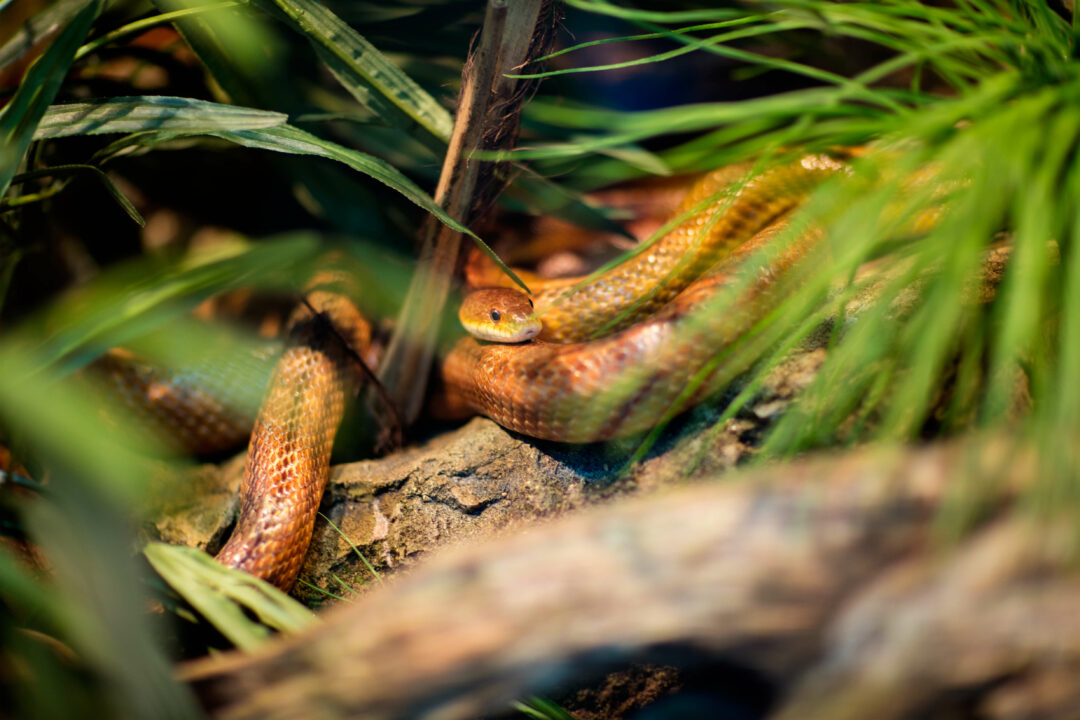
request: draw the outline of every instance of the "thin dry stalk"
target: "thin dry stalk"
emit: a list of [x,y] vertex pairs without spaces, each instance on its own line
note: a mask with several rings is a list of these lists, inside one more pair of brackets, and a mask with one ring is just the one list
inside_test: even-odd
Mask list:
[[[474,205],[481,167],[491,164],[474,159],[472,154],[479,149],[488,149],[484,139],[495,137],[500,146],[508,146],[516,138],[517,114],[520,104],[517,81],[505,77],[526,62],[530,51],[535,49],[534,37],[544,0],[489,0],[479,47],[466,66],[458,113],[434,199],[455,219],[466,222]],[[428,222],[423,226],[418,266],[397,323],[397,331],[389,346],[379,372],[380,379],[398,403],[406,423],[414,422],[422,406],[428,374],[434,354],[440,316],[446,301],[461,249],[461,234],[437,223]],[[491,123],[502,123],[512,131],[492,133]],[[492,118],[494,108],[504,108],[500,118]],[[516,97],[519,107],[510,107]]]

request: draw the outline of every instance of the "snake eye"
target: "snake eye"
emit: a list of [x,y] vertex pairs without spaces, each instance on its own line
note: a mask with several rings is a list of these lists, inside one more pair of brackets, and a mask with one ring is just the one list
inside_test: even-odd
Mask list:
[[498,310],[492,309],[490,315],[490,319],[491,317],[492,322],[497,323],[501,320],[501,314]]
[[532,300],[528,298],[527,298],[530,308],[534,308],[534,305]]

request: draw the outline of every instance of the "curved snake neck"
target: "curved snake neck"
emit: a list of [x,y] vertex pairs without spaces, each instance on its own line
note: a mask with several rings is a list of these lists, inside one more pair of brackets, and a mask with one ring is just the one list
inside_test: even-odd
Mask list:
[[560,343],[581,342],[624,329],[660,310],[714,264],[800,204],[815,187],[847,166],[830,156],[817,153],[749,177],[749,165],[728,166],[707,174],[691,187],[673,215],[679,223],[651,246],[600,276],[566,291],[565,280],[533,295],[536,311],[545,326],[539,338]]

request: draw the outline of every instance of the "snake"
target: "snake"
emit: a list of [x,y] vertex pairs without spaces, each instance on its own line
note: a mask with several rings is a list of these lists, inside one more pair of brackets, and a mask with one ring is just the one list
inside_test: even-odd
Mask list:
[[262,403],[254,420],[234,408],[234,404],[218,396],[225,388],[207,389],[212,372],[174,372],[131,358],[125,350],[111,350],[91,368],[116,399],[145,422],[172,436],[175,444],[194,454],[215,453],[235,447],[239,436],[250,440],[238,495],[236,526],[215,559],[286,590],[292,586],[305,558],[328,477],[331,452],[346,406],[366,376],[359,353],[367,350],[372,334],[371,325],[352,301],[356,294],[354,279],[339,271],[324,268],[306,284],[304,301],[290,315],[285,326],[285,342],[271,374]]
[[364,374],[354,348],[366,349],[371,337],[371,326],[339,286],[349,282],[325,270],[309,283],[305,303],[295,309],[288,321],[286,348],[276,364],[267,393],[254,423],[239,493],[241,501],[235,529],[215,558],[223,564],[243,571],[283,588],[290,588],[303,564],[329,474],[331,450],[348,401],[360,384]]
[[[689,395],[687,387],[712,358],[754,324],[774,301],[775,278],[810,250],[820,232],[804,228],[756,278],[745,278],[745,261],[789,228],[788,217],[822,181],[847,171],[848,165],[832,155],[815,154],[761,173],[742,183],[734,179],[747,172],[745,167],[727,167],[709,174],[693,185],[675,214],[686,218],[642,253],[595,279],[560,281],[525,298],[506,288],[483,289],[466,298],[459,316],[472,335],[459,341],[442,364],[442,377],[452,403],[485,415],[509,430],[544,440],[589,443],[638,432],[710,395],[723,380],[705,377]],[[709,305],[741,285],[746,285],[724,310],[709,312]]]
[[[485,415],[509,430],[543,440],[579,443],[600,441],[645,430],[664,417],[690,407],[717,389],[726,376],[707,372],[710,360],[747,330],[776,302],[777,278],[812,247],[821,233],[803,229],[762,267],[745,262],[790,228],[789,216],[822,182],[849,170],[842,154],[812,154],[753,174],[749,165],[728,166],[706,174],[689,189],[666,233],[643,251],[595,278],[554,280],[528,296],[509,290],[499,278],[465,299],[460,315],[471,335],[457,342],[440,365],[448,405]],[[216,559],[288,590],[302,567],[327,479],[331,448],[346,405],[362,381],[358,355],[364,354],[372,330],[340,287],[348,281],[332,274],[309,285],[307,300],[289,319],[286,347],[276,365],[250,438],[235,529]],[[219,411],[201,423],[232,432],[241,422]],[[142,395],[160,384],[143,381]],[[118,366],[108,370],[114,376],[123,375]]]

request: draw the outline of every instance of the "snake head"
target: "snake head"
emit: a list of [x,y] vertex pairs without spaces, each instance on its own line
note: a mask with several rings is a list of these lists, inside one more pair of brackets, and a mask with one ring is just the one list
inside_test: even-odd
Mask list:
[[534,311],[532,302],[524,293],[508,288],[493,288],[474,291],[466,297],[459,311],[459,318],[465,330],[478,339],[504,343],[518,343],[530,340],[538,335],[542,328],[542,323]]

